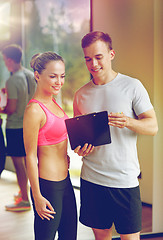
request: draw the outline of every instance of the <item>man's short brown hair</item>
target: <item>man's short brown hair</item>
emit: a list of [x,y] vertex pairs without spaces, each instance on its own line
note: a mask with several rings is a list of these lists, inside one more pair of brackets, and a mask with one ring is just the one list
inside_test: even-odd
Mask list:
[[19,63],[21,62],[22,54],[22,49],[19,45],[15,44],[11,44],[6,46],[2,49],[2,54],[6,56],[8,58],[12,59],[14,62]]
[[108,45],[108,49],[111,50],[112,50],[112,40],[110,36],[106,33],[105,33],[98,31],[93,31],[95,32],[91,32],[85,35],[82,39],[81,44],[82,48],[85,48],[89,46],[93,43],[99,40],[104,42]]

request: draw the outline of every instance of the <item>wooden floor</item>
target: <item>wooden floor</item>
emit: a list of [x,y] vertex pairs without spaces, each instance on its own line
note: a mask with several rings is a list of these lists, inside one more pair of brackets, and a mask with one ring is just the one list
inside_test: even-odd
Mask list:
[[[16,213],[5,211],[5,210],[4,206],[7,204],[12,203],[13,199],[13,195],[18,191],[18,187],[16,181],[16,177],[14,173],[6,171],[3,171],[0,181],[0,240],[32,240],[34,239],[33,234],[33,211],[24,212]],[[142,232],[151,232],[152,230],[152,209],[149,207],[143,207],[143,228]],[[78,240],[94,240],[94,237],[92,232],[91,229],[86,227],[79,223],[78,226]],[[77,201],[78,210],[79,212],[79,190],[75,190],[75,193]],[[114,236],[118,236],[115,230],[114,231]],[[163,236],[162,238],[156,239],[159,240],[163,240]]]

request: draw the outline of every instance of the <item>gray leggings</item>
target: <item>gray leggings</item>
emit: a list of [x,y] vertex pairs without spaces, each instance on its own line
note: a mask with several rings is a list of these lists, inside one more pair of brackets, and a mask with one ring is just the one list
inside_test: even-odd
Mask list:
[[77,213],[76,202],[74,193],[72,185],[68,174],[68,177],[64,180],[58,182],[54,181],[45,180],[40,178],[39,180],[41,193],[52,205],[56,213],[54,218],[49,221],[45,219],[43,220],[40,218],[35,209],[34,200],[33,201],[32,190],[31,193],[31,197],[32,199],[35,218],[34,219],[34,224],[35,240],[54,240],[57,230],[58,232],[58,239],[61,240],[76,240],[77,236]]

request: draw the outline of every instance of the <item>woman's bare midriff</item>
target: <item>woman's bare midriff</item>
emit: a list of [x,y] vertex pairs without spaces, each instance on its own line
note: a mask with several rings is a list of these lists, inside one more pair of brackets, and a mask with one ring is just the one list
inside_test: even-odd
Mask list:
[[39,177],[48,180],[55,181],[59,181],[63,180],[67,177],[68,171],[67,151],[67,139],[55,145],[39,146],[38,149],[38,161]]

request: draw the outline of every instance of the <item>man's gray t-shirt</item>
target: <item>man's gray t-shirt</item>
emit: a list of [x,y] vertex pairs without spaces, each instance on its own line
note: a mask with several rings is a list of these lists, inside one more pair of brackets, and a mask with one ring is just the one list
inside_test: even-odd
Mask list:
[[[112,142],[113,143],[96,147],[92,153],[83,158],[83,162],[81,174],[81,177],[86,180],[101,185],[119,188],[129,188],[138,186],[138,177],[140,170],[137,152],[137,134],[127,128],[122,129],[110,126]],[[133,118],[137,118],[138,115],[153,108],[147,92],[140,81],[125,75],[118,73],[115,79],[104,85],[96,85],[91,81],[79,89],[76,93],[74,99],[74,115],[76,116],[100,111],[117,112],[122,112],[127,116]]]
[[30,70],[23,68],[22,69],[16,72],[12,75],[10,77],[7,81],[6,84],[8,99],[16,99],[17,101],[16,111],[12,114],[7,116],[7,119],[6,128],[15,129],[19,128],[23,128],[23,117],[26,106],[32,97],[34,93],[36,88],[36,84],[34,78],[34,74]]

